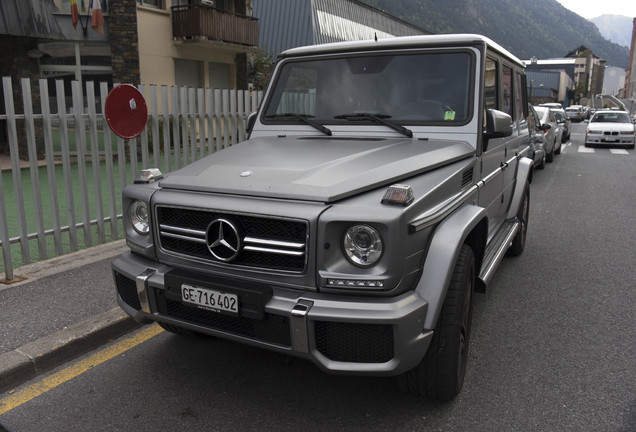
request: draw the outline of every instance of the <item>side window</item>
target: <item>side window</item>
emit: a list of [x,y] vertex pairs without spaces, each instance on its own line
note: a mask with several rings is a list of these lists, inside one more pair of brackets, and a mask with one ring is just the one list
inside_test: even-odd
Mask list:
[[512,102],[513,104],[512,95],[513,97],[512,78],[512,70],[510,67],[504,66],[502,72],[502,80],[503,102],[503,106],[501,110],[512,116],[514,120]]
[[514,110],[516,117],[515,119],[519,125],[523,122],[526,117],[524,107],[528,106],[525,102],[523,95],[523,91],[525,90],[525,86],[523,84],[522,76],[519,72],[515,72],[514,91]]
[[485,66],[484,89],[484,109],[498,109],[497,102],[497,75],[497,62],[491,58],[487,58]]

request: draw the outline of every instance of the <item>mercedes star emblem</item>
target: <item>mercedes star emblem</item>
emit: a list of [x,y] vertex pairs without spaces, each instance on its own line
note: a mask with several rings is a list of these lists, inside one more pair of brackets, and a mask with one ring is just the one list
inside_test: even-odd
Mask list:
[[234,260],[241,250],[241,238],[235,224],[226,219],[219,218],[212,221],[207,228],[206,241],[210,253],[217,259],[224,262],[230,262]]

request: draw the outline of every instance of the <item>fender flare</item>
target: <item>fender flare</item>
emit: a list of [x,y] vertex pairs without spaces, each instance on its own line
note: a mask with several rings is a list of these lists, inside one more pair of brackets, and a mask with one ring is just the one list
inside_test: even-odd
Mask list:
[[[476,257],[476,268],[480,269],[486,242],[487,230],[487,213],[484,208],[473,205],[464,205],[448,217],[437,226],[432,236],[425,260],[421,276],[415,290],[428,304],[428,310],[423,325],[423,329],[434,329],[445,298],[457,257],[462,246],[468,238]],[[480,228],[475,230],[481,224]]]
[[517,216],[519,207],[523,198],[525,190],[526,181],[529,181],[532,168],[533,170],[533,160],[526,157],[519,158],[515,182],[515,189],[511,203],[507,215],[507,220]]

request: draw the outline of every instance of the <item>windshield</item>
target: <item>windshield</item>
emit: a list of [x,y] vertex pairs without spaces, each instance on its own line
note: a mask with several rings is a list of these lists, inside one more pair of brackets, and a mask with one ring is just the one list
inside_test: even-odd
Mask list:
[[598,113],[592,118],[591,122],[619,123],[632,123],[628,115],[624,113]]
[[263,122],[267,124],[282,123],[301,123],[299,119],[291,114],[304,116],[320,124],[344,124],[354,122],[378,123],[380,119],[392,124],[443,123],[453,125],[464,124],[470,120],[472,95],[472,54],[464,51],[398,54],[386,54],[343,57],[315,60],[293,60],[283,64],[264,112]]
[[563,112],[557,111],[553,111],[554,116],[556,117],[557,121],[563,121],[565,120],[565,116]]

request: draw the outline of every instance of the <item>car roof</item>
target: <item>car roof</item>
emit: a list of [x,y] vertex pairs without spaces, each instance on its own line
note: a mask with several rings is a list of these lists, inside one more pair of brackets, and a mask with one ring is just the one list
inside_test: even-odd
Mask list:
[[377,39],[327,43],[294,48],[289,49],[279,54],[279,58],[283,58],[304,55],[320,54],[371,50],[447,46],[451,47],[464,46],[485,45],[508,58],[519,66],[525,69],[525,64],[515,56],[497,43],[482,35],[474,34],[438,34],[436,35],[425,35],[390,37]]

